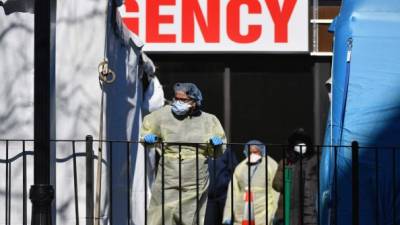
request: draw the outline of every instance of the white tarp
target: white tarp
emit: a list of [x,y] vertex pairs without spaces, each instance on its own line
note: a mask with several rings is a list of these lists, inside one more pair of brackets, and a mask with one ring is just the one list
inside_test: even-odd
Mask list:
[[[0,6],[0,72],[1,76],[0,89],[0,138],[24,138],[29,139],[33,138],[33,42],[33,14],[12,14],[7,17]],[[9,142],[9,159],[12,159],[8,165],[11,181],[11,195],[12,199],[11,204],[12,209],[10,222],[22,224],[22,211],[23,207],[22,196],[22,178],[23,174],[22,166],[23,162],[22,158],[19,154],[22,150],[22,143]],[[6,186],[6,164],[4,160],[6,159],[6,142],[0,141],[0,209],[0,224],[5,224],[5,208],[6,198],[5,194]],[[32,156],[27,156],[28,176],[27,184],[31,185],[33,181],[32,164],[33,166]],[[32,151],[33,144],[30,142],[25,144],[28,151]],[[27,210],[31,211],[29,203]]]
[[[108,36],[108,50],[107,54],[110,66],[117,73],[117,78],[111,85],[107,85],[105,89],[107,102],[106,111],[106,135],[109,140],[126,140],[137,142],[142,119],[142,110],[141,106],[144,98],[143,87],[141,79],[146,79],[145,74],[152,75],[155,71],[154,64],[145,55],[142,57],[141,51],[143,44],[136,35],[130,32],[122,22],[121,23],[119,12],[115,10],[117,22],[116,29],[109,29]],[[143,224],[144,212],[144,151],[142,146],[134,143],[130,146],[132,167],[128,168],[127,153],[127,148],[126,144],[115,143],[112,147],[112,165],[113,163],[112,181],[113,185],[112,190],[113,209],[118,209],[118,211],[113,210],[113,224],[127,224],[128,213],[130,212],[133,224]],[[130,178],[130,184],[132,189],[131,198],[131,212],[127,211],[128,200],[127,169],[128,169],[136,175]],[[152,174],[151,159],[148,165],[149,171],[148,175]],[[108,26],[112,27],[111,22]],[[150,178],[148,183],[149,185],[151,181]],[[149,194],[149,186],[147,186]],[[145,66],[138,66],[141,64]]]
[[[58,2],[57,18],[56,69],[56,139],[84,139],[87,134],[92,134],[96,140],[98,135],[100,108],[100,90],[98,82],[97,66],[103,57],[105,32],[106,8],[107,1],[94,0],[88,1],[71,0]],[[0,73],[2,77],[0,84],[0,138],[33,139],[33,14],[15,13],[6,16],[0,7]],[[106,126],[108,139],[129,140],[136,141],[141,121],[141,107],[143,95],[142,84],[138,77],[138,56],[141,50],[121,45],[121,41],[118,36],[110,35],[109,45],[120,46],[108,52],[111,68],[117,72],[117,81],[107,88]],[[56,145],[56,154],[57,162],[55,168],[57,179],[55,184],[56,192],[56,224],[75,224],[75,216],[72,147],[71,142],[61,142]],[[127,186],[126,147],[125,150],[113,155],[113,216],[114,224],[126,224],[127,206]],[[22,158],[18,154],[21,150],[21,144],[15,143],[10,148],[9,157],[18,157],[10,164],[12,181],[11,224],[22,224]],[[85,156],[85,143],[76,142],[79,205],[79,216],[81,224],[86,222],[85,202],[86,198]],[[107,168],[109,164],[107,151],[104,151],[103,168],[102,217],[108,219],[109,187]],[[27,155],[28,186],[32,185],[33,155]],[[136,148],[131,146],[131,176],[128,181],[133,182],[133,175],[135,166]],[[5,206],[5,185],[2,178],[0,185],[0,205]],[[5,159],[5,143],[1,142],[0,159]],[[5,218],[4,210],[0,210],[0,224],[4,224]],[[5,174],[6,168],[0,160],[0,174]],[[28,222],[31,214],[30,200],[28,200]],[[27,150],[32,151],[32,143],[27,144]],[[131,212],[133,218],[135,209],[132,205]],[[118,151],[118,146],[114,146],[113,152]],[[97,152],[96,143],[93,149]],[[137,194],[131,193],[132,198]]]

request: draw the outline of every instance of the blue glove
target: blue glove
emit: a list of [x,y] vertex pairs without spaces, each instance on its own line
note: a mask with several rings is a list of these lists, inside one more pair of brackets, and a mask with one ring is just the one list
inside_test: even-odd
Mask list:
[[210,142],[214,147],[217,146],[222,145],[223,143],[222,139],[221,138],[217,136],[213,136],[212,138],[211,136]]
[[231,225],[232,223],[230,219],[227,219],[223,221],[223,225]]
[[144,142],[147,144],[153,144],[157,142],[158,138],[157,136],[151,133],[144,136]]

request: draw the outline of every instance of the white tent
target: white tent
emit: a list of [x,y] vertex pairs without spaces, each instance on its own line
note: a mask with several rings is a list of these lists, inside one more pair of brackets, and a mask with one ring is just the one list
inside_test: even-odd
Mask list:
[[[56,68],[56,122],[56,139],[82,139],[89,134],[98,137],[101,92],[98,83],[97,66],[103,58],[107,1],[85,1],[71,0],[69,1],[58,1],[57,17]],[[6,15],[0,10],[0,67],[2,78],[0,85],[0,119],[0,138],[33,139],[33,14],[17,13]],[[123,28],[119,35],[110,29],[108,33],[108,46],[119,46],[107,51],[110,65],[117,75],[115,83],[106,88],[106,105],[105,109],[106,139],[137,140],[142,114],[142,106],[145,96],[150,97],[151,93],[144,94],[141,79],[142,71],[138,69],[142,43]],[[61,142],[56,144],[56,153],[53,159],[53,170],[56,174],[55,186],[56,196],[54,203],[56,213],[55,224],[75,224],[75,211],[71,143]],[[113,200],[114,204],[113,217],[114,224],[127,224],[127,200],[124,193],[128,193],[127,182],[126,151],[118,151],[118,145],[113,150]],[[20,143],[10,144],[10,157],[18,157],[10,165],[10,174],[13,180],[11,195],[11,223],[21,224],[22,196],[22,158],[17,156],[22,149]],[[85,157],[81,153],[85,152],[84,143],[76,143],[77,152],[79,219],[81,224],[86,221],[85,201],[86,197]],[[140,187],[132,182],[143,180],[140,176],[140,165],[135,165],[136,160],[143,152],[132,146],[131,152],[131,187]],[[103,202],[102,211],[106,224],[109,210],[107,170],[108,158],[105,157],[103,172]],[[131,213],[133,224],[141,224],[139,206],[134,206],[134,202],[140,203],[139,195],[143,200],[143,189],[132,189],[131,197],[136,199],[132,202]],[[28,187],[33,183],[33,155],[27,155]],[[5,201],[4,193],[6,185],[0,184],[0,205],[4,205]],[[31,214],[30,200],[28,200],[28,222]],[[0,212],[0,224],[4,223],[4,213]],[[0,174],[5,174],[5,167],[0,165]],[[32,151],[33,147],[31,143],[26,146],[28,151]],[[4,151],[0,151],[0,160],[5,158]],[[150,103],[150,108],[157,108],[158,100],[155,106]],[[11,0],[3,3],[10,6]],[[4,150],[4,143],[0,143],[0,147]],[[159,91],[161,86],[153,86]]]

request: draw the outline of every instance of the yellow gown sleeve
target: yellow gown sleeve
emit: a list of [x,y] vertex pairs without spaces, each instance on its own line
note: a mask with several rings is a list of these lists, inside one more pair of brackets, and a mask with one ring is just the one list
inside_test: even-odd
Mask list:
[[[220,156],[226,149],[227,138],[226,137],[225,132],[220,122],[216,116],[213,116],[212,119],[212,129],[210,138],[215,135],[216,136],[221,137],[222,140],[224,144],[220,147],[216,149],[216,156]],[[210,152],[210,156],[213,156],[213,154],[214,153]]]
[[157,137],[161,138],[160,126],[159,122],[160,120],[158,111],[156,111],[144,117],[142,125],[140,132],[140,140],[142,141],[144,136],[151,133],[156,135]]

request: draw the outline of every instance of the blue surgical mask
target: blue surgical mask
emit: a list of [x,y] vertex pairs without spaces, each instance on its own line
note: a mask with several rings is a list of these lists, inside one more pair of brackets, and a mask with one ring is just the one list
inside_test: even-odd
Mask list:
[[189,112],[191,105],[182,101],[178,100],[179,101],[174,101],[172,105],[172,110],[174,114],[179,115],[185,115]]

